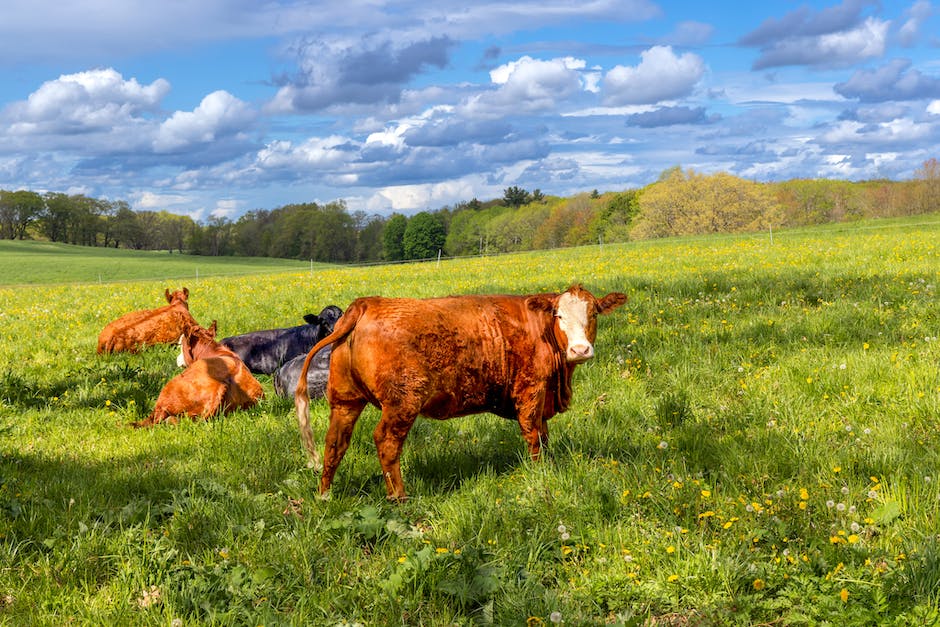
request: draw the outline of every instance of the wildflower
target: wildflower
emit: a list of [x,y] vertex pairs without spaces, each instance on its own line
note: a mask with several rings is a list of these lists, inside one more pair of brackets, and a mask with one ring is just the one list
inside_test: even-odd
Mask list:
[[676,574],[671,574],[667,579],[668,582],[673,583],[677,582],[679,578],[680,577]]
[[851,544],[857,543],[859,540],[859,536],[855,534],[852,534],[848,536],[848,542]]
[[563,524],[559,524],[557,530],[559,534],[564,534],[567,530],[565,525]]
[[808,492],[805,488],[801,488],[799,494],[801,500],[808,500],[809,497]]
[[764,589],[765,585],[765,583],[762,579],[758,578],[753,581],[753,588],[758,591]]
[[668,442],[664,440],[657,445],[657,449],[664,450],[669,447],[668,446]]
[[[843,603],[847,603],[849,595],[848,589],[842,588],[839,595],[841,600]],[[867,344],[866,347],[867,349]]]
[[831,500],[827,500],[826,503],[827,508],[831,508],[830,509],[835,506],[835,502],[834,501],[830,499]]
[[449,552],[449,549],[448,549],[444,547],[438,547],[435,551],[439,554],[444,554]]
[[562,615],[559,611],[555,611],[551,613],[549,618],[551,623],[555,624],[559,624],[563,621]]
[[670,554],[671,554],[675,553],[675,549],[676,550],[674,546],[671,545],[666,548],[666,552]]
[[845,504],[840,502],[836,505],[836,509],[841,512],[846,510],[846,506]]
[[849,488],[847,486],[843,486],[841,489],[841,493],[846,496],[849,492]]

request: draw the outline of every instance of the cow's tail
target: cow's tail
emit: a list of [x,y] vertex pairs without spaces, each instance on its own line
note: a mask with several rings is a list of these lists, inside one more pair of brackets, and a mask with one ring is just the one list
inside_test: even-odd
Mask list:
[[336,323],[333,332],[315,344],[308,353],[299,376],[294,397],[299,429],[302,441],[309,457],[308,466],[322,471],[322,458],[316,447],[310,425],[309,414],[308,371],[314,357],[321,349],[346,337],[354,328],[365,309],[364,304],[359,301],[354,301]]

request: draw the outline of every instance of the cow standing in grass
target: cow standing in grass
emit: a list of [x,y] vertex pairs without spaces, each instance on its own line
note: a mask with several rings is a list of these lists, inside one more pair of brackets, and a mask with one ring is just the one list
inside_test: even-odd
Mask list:
[[180,341],[186,369],[167,383],[162,390],[150,415],[145,419],[134,424],[135,427],[148,427],[164,421],[176,424],[180,415],[206,419],[212,416],[254,406],[264,396],[262,387],[237,355],[216,341],[216,321],[208,328],[195,326],[182,336]]
[[171,344],[177,342],[181,335],[197,324],[190,313],[188,303],[189,290],[185,287],[180,290],[172,292],[165,290],[165,298],[169,304],[160,308],[130,312],[107,324],[98,336],[97,354],[126,351],[137,352],[144,347],[155,344]]
[[317,352],[331,343],[333,348],[326,394],[331,408],[322,466],[320,493],[325,495],[348,445],[354,425],[366,404],[381,408],[381,417],[373,435],[390,500],[406,499],[399,463],[404,440],[419,414],[439,420],[486,411],[518,422],[532,458],[537,459],[548,437],[548,419],[569,407],[572,377],[576,365],[593,358],[597,316],[611,312],[627,301],[623,293],[611,293],[598,300],[580,285],[574,285],[565,292],[524,296],[460,296],[420,300],[371,297],[356,299],[337,323],[333,332],[310,349],[294,397],[301,436],[313,466],[321,463],[310,428],[307,370]]

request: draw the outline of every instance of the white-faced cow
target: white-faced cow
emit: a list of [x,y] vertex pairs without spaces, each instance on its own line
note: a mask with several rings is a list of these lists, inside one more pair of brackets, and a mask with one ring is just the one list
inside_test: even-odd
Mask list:
[[626,295],[612,292],[599,300],[578,284],[559,294],[479,296],[457,296],[422,300],[369,297],[357,299],[351,304],[330,335],[319,341],[309,352],[294,397],[301,436],[313,467],[321,464],[309,423],[307,368],[320,348],[333,344],[326,395],[331,407],[319,491],[325,495],[348,445],[353,428],[366,403],[381,408],[381,417],[373,435],[390,500],[407,498],[398,464],[404,441],[418,414],[439,420],[486,411],[518,422],[532,459],[537,459],[548,436],[548,419],[569,407],[574,367],[593,357],[597,315],[609,313],[626,301]]
[[188,302],[189,290],[185,287],[180,290],[172,292],[165,290],[165,298],[169,304],[160,308],[130,312],[107,324],[98,336],[97,350],[98,354],[124,351],[135,352],[148,345],[176,343],[181,335],[197,323],[189,311]]
[[[307,375],[307,385],[308,393],[311,398],[322,397],[325,393],[329,372],[330,359],[332,348],[328,345],[318,352],[311,363]],[[276,394],[282,397],[289,398],[294,395],[300,375],[303,370],[306,354],[302,354],[292,359],[280,367],[273,375],[273,384]]]
[[251,371],[256,374],[270,374],[298,355],[305,355],[312,346],[332,331],[337,320],[342,314],[342,310],[333,304],[323,309],[319,315],[307,314],[303,317],[307,324],[292,327],[257,331],[224,338],[220,342],[237,354]]

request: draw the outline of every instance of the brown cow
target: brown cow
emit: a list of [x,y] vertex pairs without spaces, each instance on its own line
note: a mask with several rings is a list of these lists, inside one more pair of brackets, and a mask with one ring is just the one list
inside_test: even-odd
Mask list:
[[486,411],[518,422],[532,458],[537,459],[548,436],[547,419],[566,410],[570,402],[572,374],[577,365],[593,357],[597,314],[607,314],[627,301],[623,293],[611,293],[599,300],[578,284],[563,293],[522,296],[456,296],[423,300],[368,297],[355,300],[336,324],[333,332],[310,349],[294,397],[301,436],[313,467],[320,464],[309,423],[308,369],[313,356],[328,344],[333,345],[326,395],[331,407],[320,485],[320,494],[326,494],[347,447],[355,423],[366,404],[371,403],[383,412],[373,435],[390,499],[406,499],[399,463],[403,442],[419,413],[438,420]]
[[262,387],[235,353],[215,341],[217,323],[213,321],[208,329],[195,326],[180,338],[182,352],[187,368],[164,386],[150,415],[142,421],[134,423],[134,427],[146,427],[165,421],[176,424],[180,415],[204,419],[217,414],[254,406],[263,395]]
[[155,309],[130,312],[107,324],[98,336],[97,354],[125,351],[136,352],[147,345],[176,343],[181,335],[197,324],[189,311],[188,302],[189,290],[184,286],[181,291],[171,292],[166,288],[165,295],[168,305]]

